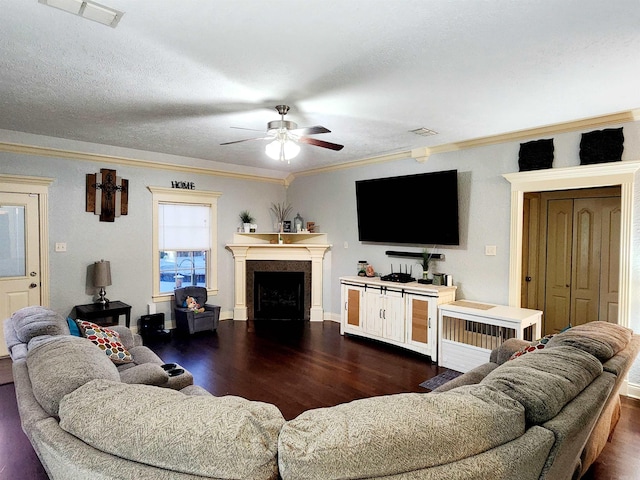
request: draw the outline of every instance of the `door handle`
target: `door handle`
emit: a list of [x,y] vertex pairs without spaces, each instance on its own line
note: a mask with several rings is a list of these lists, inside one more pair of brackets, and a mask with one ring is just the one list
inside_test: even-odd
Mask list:
[[526,276],[525,279],[526,282],[530,282],[532,281],[532,277],[530,276]]
[[34,277],[38,274],[34,271],[31,271],[29,275],[32,277]]
[[30,288],[32,289],[37,287],[37,284],[36,283],[32,283],[29,285],[29,289]]

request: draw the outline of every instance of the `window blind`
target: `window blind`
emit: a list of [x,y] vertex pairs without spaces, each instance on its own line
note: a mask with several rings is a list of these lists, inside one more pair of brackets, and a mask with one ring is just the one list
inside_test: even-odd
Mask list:
[[158,239],[160,251],[171,250],[210,250],[210,207],[202,205],[172,204],[159,204],[158,221],[159,228]]

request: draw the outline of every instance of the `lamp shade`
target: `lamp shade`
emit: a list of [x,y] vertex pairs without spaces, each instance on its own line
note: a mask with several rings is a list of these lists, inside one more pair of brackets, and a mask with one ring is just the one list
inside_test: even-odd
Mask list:
[[112,285],[111,281],[111,277],[110,262],[102,260],[94,263],[94,267],[93,276],[93,283],[95,287],[103,287]]

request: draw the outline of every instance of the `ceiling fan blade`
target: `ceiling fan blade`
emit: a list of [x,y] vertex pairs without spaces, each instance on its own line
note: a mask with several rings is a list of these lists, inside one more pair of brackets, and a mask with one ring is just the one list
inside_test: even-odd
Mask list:
[[264,132],[264,129],[256,129],[241,127],[232,126],[228,128],[230,128],[243,130],[254,131]]
[[326,133],[332,132],[326,128],[322,126],[312,126],[310,127],[304,127],[292,130],[290,132],[296,135],[310,135]]
[[317,146],[330,149],[337,151],[341,150],[345,146],[337,144],[320,140],[314,138],[306,137],[300,137],[298,140],[299,142]]
[[249,141],[259,140],[263,140],[273,138],[269,136],[265,136],[267,137],[259,137],[246,139],[234,141],[226,142],[219,144],[222,145],[226,145],[239,143]]

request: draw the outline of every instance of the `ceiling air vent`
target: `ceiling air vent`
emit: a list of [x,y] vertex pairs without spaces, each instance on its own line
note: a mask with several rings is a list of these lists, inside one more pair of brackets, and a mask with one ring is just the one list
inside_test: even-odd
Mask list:
[[37,0],[42,4],[50,6],[99,23],[115,28],[124,13],[91,1],[73,0]]
[[408,131],[417,135],[425,136],[428,136],[437,135],[437,132],[434,131],[423,127]]

